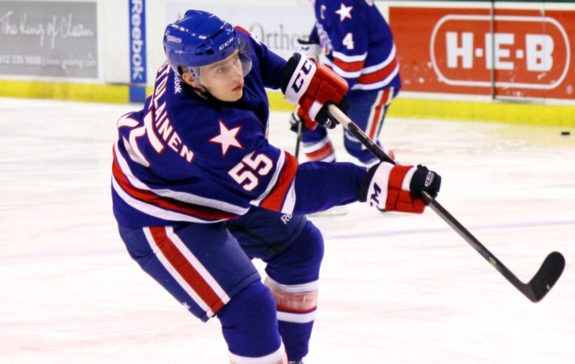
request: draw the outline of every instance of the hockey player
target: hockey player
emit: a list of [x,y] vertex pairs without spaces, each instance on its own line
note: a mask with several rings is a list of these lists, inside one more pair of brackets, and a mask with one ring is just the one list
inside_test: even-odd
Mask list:
[[[425,206],[419,195],[424,190],[435,196],[440,188],[440,176],[422,166],[396,166],[383,162],[369,170],[350,163],[307,163],[300,166],[293,156],[269,144],[267,138],[269,106],[264,87],[281,88],[287,98],[296,103],[315,121],[329,124],[323,105],[341,102],[347,89],[346,83],[332,72],[303,55],[296,54],[286,62],[240,28],[236,28],[209,13],[189,9],[181,20],[167,26],[163,40],[167,61],[157,72],[153,94],[146,101],[142,110],[124,115],[118,122],[118,139],[114,145],[112,186],[113,208],[121,236],[132,258],[190,312],[203,321],[215,316],[219,319],[232,363],[298,363],[307,353],[317,302],[319,271],[324,249],[322,234],[303,214],[366,199],[376,208],[421,213]],[[254,257],[263,260],[267,277],[263,283],[252,261]]]
[[[348,116],[361,127],[372,140],[378,140],[387,110],[391,102],[400,90],[401,84],[393,36],[389,26],[380,12],[371,0],[313,0],[313,4],[316,22],[308,40],[300,40],[300,47],[313,57],[318,58],[322,52],[321,61],[349,83],[349,91],[346,96],[349,103]],[[292,130],[297,131],[303,115],[304,126],[301,130],[302,148],[308,160],[315,161],[334,161],[336,157],[332,143],[325,128],[321,126],[315,127],[305,118],[305,114],[300,110],[291,115]],[[377,163],[377,159],[349,132],[344,132],[344,145],[349,154],[363,164],[369,166]],[[394,159],[393,151],[384,147],[385,151]]]

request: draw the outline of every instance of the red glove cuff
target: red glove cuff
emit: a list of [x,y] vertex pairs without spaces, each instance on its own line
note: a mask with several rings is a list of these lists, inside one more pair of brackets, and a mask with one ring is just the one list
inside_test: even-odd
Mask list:
[[303,122],[305,128],[309,130],[315,130],[318,125],[318,123],[310,119],[309,115],[300,107],[298,106],[296,110],[297,114]]

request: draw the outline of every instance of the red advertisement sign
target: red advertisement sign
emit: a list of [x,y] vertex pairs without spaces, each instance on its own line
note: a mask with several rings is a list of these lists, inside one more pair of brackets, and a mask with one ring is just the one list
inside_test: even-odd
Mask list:
[[574,99],[575,70],[571,67],[573,48],[571,39],[575,39],[575,22],[569,21],[575,15],[573,11],[547,11],[503,9],[492,12],[488,9],[469,9],[390,7],[390,22],[396,41],[404,91],[489,95],[523,98],[541,98]]

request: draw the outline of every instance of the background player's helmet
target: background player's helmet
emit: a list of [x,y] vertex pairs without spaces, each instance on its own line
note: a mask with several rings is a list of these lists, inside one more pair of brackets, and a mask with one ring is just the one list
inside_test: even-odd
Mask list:
[[195,10],[188,10],[182,19],[168,25],[165,31],[163,40],[164,50],[170,65],[175,72],[181,75],[183,69],[189,70],[195,80],[199,82],[199,68],[225,59],[236,52],[239,52],[244,76],[248,74],[251,69],[251,60],[242,39],[237,33],[233,26],[214,15],[207,12]]

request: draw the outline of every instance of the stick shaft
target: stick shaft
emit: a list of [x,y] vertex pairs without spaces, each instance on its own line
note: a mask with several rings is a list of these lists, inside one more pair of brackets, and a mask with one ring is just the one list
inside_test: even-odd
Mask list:
[[[502,275],[515,287],[522,293],[534,302],[540,300],[556,281],[563,270],[564,260],[560,253],[552,253],[552,259],[547,258],[539,272],[529,284],[522,283],[515,275],[451,214],[438,202],[426,192],[423,192],[423,197],[434,212],[440,217],[483,257]],[[336,106],[332,104],[328,106],[328,113],[346,129],[350,132],[368,149],[377,157],[381,160],[395,164],[395,162],[372,140],[346,115]],[[545,284],[546,290],[536,296],[534,293],[534,288]],[[554,263],[557,267],[551,267]]]

